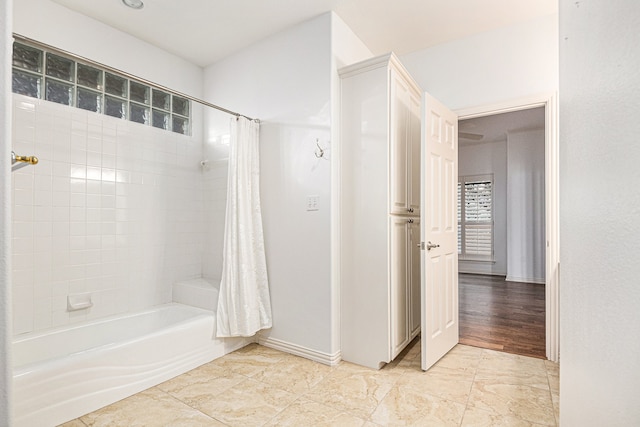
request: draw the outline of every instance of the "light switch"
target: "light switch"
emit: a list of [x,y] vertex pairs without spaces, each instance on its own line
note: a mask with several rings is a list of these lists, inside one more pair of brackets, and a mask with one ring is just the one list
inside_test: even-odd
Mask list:
[[315,211],[319,210],[319,196],[317,195],[310,195],[308,196],[307,197],[307,206],[306,210],[309,211]]

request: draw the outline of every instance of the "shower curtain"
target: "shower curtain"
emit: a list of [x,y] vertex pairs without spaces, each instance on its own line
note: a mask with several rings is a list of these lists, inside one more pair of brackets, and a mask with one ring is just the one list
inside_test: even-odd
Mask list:
[[241,116],[231,120],[231,138],[229,159],[228,184],[222,274],[217,311],[217,337],[253,336],[258,330],[272,327],[272,317],[264,247],[259,188],[259,123]]

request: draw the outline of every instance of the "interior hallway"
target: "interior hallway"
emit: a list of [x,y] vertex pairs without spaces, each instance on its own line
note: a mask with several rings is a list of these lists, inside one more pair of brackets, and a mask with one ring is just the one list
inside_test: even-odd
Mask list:
[[343,362],[334,368],[265,347],[253,344],[140,393],[63,425],[64,427],[109,426],[381,426],[406,425],[431,426],[557,426],[559,414],[559,365],[548,361],[462,345],[457,346],[426,373],[420,370],[420,342],[416,340],[393,362],[378,371]]

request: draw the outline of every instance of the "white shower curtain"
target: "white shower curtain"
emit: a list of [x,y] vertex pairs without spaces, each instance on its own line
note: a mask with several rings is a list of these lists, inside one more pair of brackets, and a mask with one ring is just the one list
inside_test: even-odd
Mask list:
[[272,317],[264,247],[259,188],[259,124],[244,117],[232,118],[228,178],[228,188],[223,257],[223,265],[217,311],[217,337],[252,336],[258,331],[272,326]]

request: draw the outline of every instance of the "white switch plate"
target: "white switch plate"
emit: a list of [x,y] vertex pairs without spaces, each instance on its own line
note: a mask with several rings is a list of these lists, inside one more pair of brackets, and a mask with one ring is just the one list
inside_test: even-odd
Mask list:
[[309,211],[315,211],[319,210],[319,196],[317,195],[310,195],[308,196],[307,197],[307,206],[306,210]]

